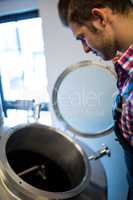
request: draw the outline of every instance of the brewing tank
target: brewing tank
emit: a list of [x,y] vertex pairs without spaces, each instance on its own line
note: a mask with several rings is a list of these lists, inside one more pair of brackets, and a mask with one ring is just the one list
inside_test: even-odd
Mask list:
[[31,124],[21,125],[16,127],[7,129],[1,134],[0,143],[0,200],[15,200],[51,200],[53,199],[58,200],[62,199],[81,200],[105,200],[107,196],[107,184],[105,172],[101,163],[99,160],[93,161],[89,161],[88,157],[93,153],[91,149],[80,141],[74,141],[68,137],[63,135],[59,130],[36,123]]

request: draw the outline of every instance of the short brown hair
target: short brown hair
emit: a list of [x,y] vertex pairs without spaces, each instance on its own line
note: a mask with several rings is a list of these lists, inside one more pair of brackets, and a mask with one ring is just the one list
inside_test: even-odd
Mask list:
[[86,21],[91,19],[92,15],[91,16],[91,11],[94,7],[98,8],[102,8],[109,7],[114,12],[116,12],[124,14],[128,12],[129,10],[129,8],[133,7],[130,1],[131,0],[59,0],[58,6],[58,10],[60,18],[62,22],[65,26],[69,26],[69,22],[75,22],[81,25],[83,25]]

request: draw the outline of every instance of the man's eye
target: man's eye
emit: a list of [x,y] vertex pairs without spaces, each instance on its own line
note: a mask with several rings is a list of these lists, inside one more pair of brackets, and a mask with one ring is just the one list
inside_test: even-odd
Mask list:
[[87,46],[87,42],[85,38],[82,38],[81,41],[83,44]]
[[84,37],[80,38],[80,40],[84,43],[86,43],[86,41]]
[[80,40],[83,45],[88,46],[87,43],[87,41],[85,37],[83,36],[79,36],[78,35],[77,40]]

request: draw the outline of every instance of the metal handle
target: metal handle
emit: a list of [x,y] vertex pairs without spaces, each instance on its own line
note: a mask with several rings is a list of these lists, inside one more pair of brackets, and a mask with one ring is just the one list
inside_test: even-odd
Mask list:
[[35,103],[34,110],[34,120],[37,121],[38,121],[40,117],[41,105],[40,103]]
[[43,164],[41,165],[36,165],[25,170],[17,174],[20,178],[21,177],[28,174],[32,172],[36,172],[36,175],[40,176],[43,180],[46,180],[47,179],[45,173],[45,165]]
[[109,148],[108,149],[108,145],[107,147],[104,143],[103,146],[103,148],[98,151],[93,155],[91,155],[87,158],[90,160],[96,160],[106,155],[109,157],[111,156],[111,152]]

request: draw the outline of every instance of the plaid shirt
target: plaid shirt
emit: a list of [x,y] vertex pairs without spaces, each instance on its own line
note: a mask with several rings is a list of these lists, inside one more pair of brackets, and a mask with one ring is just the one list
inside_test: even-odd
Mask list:
[[[133,45],[131,45],[127,50],[126,52],[121,55],[119,59],[115,60],[115,68],[118,78],[117,82],[117,86],[122,97],[124,93],[124,92],[131,82],[132,80],[133,82]],[[127,141],[133,146],[133,89],[125,100],[123,97],[122,104],[121,116],[120,119],[118,121],[119,128],[122,130],[122,134]]]

